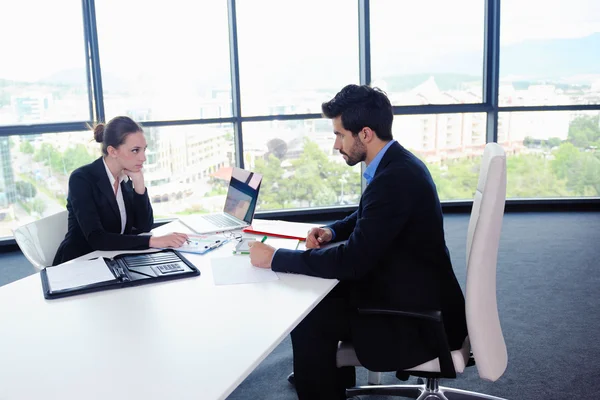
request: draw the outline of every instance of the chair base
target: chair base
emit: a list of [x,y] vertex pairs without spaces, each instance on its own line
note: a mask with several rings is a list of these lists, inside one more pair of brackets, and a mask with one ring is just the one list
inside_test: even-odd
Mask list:
[[362,395],[382,395],[407,397],[419,400],[507,400],[502,398],[474,392],[440,386],[438,386],[438,379],[434,378],[428,378],[426,384],[418,385],[379,385],[359,386],[352,388],[346,390],[346,396],[350,397]]

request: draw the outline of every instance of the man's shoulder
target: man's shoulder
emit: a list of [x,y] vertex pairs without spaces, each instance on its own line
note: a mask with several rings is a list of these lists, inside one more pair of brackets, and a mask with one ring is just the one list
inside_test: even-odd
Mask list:
[[430,176],[429,171],[425,163],[414,154],[408,150],[402,147],[394,149],[396,150],[389,156],[391,156],[387,161],[384,168],[381,168],[381,175],[389,177],[393,176],[396,179],[404,180],[411,179],[422,179]]

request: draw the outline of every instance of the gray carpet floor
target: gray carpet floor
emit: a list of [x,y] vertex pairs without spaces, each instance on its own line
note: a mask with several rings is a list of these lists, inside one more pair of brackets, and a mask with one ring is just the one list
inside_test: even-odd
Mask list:
[[[469,368],[455,380],[444,380],[441,384],[467,390],[477,391],[514,400],[532,400],[586,398],[600,398],[600,342],[597,338],[600,320],[600,213],[592,212],[537,213],[511,213],[505,215],[498,262],[498,307],[509,356],[508,367],[504,375],[496,382],[485,382],[478,378],[476,367]],[[288,337],[272,352],[228,398],[228,400],[290,400],[298,398],[285,378],[292,369],[292,352]],[[445,220],[446,236],[458,280],[463,284],[465,280],[465,240],[468,222],[468,215],[446,215]],[[0,286],[36,272],[17,251],[0,254]],[[366,384],[366,371],[358,369],[358,384]],[[398,383],[392,373],[384,375],[384,383]],[[384,396],[361,396],[362,400],[378,400],[392,398]]]

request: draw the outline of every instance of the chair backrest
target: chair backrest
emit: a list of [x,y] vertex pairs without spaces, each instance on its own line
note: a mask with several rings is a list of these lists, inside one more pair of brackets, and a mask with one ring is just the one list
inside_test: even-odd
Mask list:
[[469,338],[479,374],[482,379],[494,381],[504,374],[507,364],[507,351],[498,316],[496,293],[496,267],[499,243],[506,196],[506,157],[503,148],[495,143],[488,143],[485,148],[477,188],[474,199],[467,235],[467,245],[466,314]]
[[66,210],[58,213],[24,225],[18,228],[13,231],[15,239],[21,250],[27,259],[38,269],[43,269],[44,267],[52,265],[53,260],[58,248],[66,235],[68,227],[68,213]]

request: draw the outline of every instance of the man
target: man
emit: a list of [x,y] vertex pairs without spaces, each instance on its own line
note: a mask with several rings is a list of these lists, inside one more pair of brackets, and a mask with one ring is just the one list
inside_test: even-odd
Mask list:
[[[388,308],[404,310],[441,310],[451,350],[460,348],[466,336],[464,298],[453,271],[444,237],[442,211],[434,184],[425,164],[393,139],[392,132],[393,113],[390,101],[382,91],[367,86],[347,85],[330,101],[322,104],[323,114],[332,120],[336,138],[334,146],[342,155],[348,165],[352,166],[362,161],[367,165],[364,175],[368,185],[362,196],[357,210],[346,218],[326,227],[312,229],[308,234],[305,252],[274,248],[263,243],[253,242],[250,251],[252,265],[281,271],[341,280],[339,284],[291,333],[294,358],[295,386],[300,399],[345,399],[345,388],[355,385],[354,367],[336,368],[336,353],[338,340],[351,340],[361,363],[368,369],[376,371],[392,371],[413,367],[438,356],[435,337],[421,323],[396,317],[358,315],[357,308]],[[345,240],[345,245],[321,249],[325,243]]]

